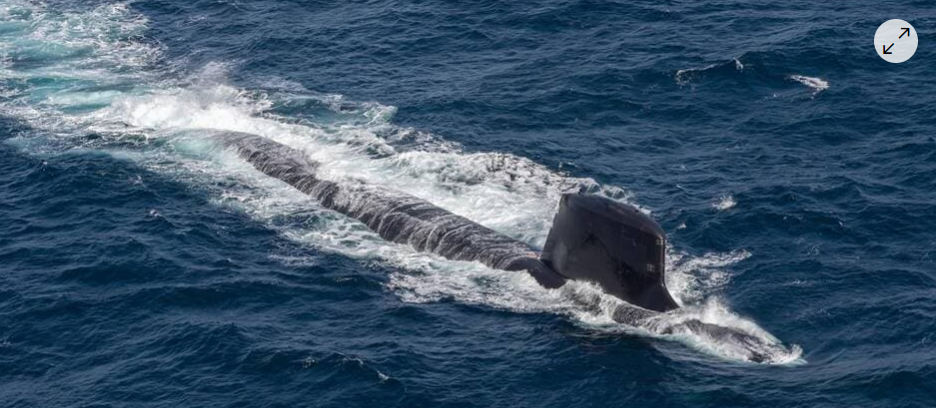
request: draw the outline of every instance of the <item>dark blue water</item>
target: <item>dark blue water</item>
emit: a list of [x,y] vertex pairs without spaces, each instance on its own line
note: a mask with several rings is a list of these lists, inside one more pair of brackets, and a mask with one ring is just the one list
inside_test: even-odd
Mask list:
[[[719,1],[613,2],[598,1],[460,2],[137,1],[129,3],[1,0],[0,13],[0,407],[82,407],[665,406],[839,406],[924,407],[936,404],[936,83],[933,73],[936,6],[930,2],[786,2],[769,5]],[[547,291],[521,276],[426,255],[389,243],[201,140],[218,129],[259,133],[308,152],[335,178],[360,178],[414,194],[532,244],[542,245],[561,192],[583,190],[636,204],[650,211],[670,235],[668,286],[689,314],[773,340],[783,348],[768,365],[748,362],[743,348],[688,333],[667,336],[612,323],[606,312],[576,301],[589,287]],[[919,32],[920,46],[912,60],[891,65],[874,54],[873,35],[879,24],[894,17],[909,20]]]

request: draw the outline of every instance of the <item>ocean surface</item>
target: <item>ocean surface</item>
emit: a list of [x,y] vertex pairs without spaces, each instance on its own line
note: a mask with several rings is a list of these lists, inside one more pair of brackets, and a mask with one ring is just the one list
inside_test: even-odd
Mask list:
[[[173,0],[116,2],[0,0],[0,407],[930,407],[936,405],[936,39],[936,3],[929,1],[780,2],[756,5],[741,1],[375,1]],[[668,320],[690,317],[748,332],[778,347],[766,362],[754,363],[742,345],[690,332],[663,335],[611,321],[607,296],[580,282],[546,291],[527,276],[444,259],[383,241],[360,223],[323,208],[288,185],[262,174],[234,154],[206,145],[206,136],[226,130],[254,133],[288,144],[321,162],[327,179],[358,178],[417,196],[541,248],[562,193],[582,191],[637,205],[652,215],[669,234],[667,285],[684,308]],[[891,18],[906,19],[919,30],[920,46],[909,62],[890,65],[874,53],[876,27]]]

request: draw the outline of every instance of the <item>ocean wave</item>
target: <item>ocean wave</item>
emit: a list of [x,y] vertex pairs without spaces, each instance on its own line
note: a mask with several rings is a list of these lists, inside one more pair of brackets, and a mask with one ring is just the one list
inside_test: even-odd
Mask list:
[[717,201],[712,204],[712,207],[719,211],[725,211],[735,207],[737,203],[732,195],[722,195]]
[[731,71],[743,71],[745,67],[741,60],[741,56],[727,61],[711,63],[701,67],[680,69],[676,71],[674,78],[677,85],[684,86],[689,84],[704,76],[707,72],[714,71],[720,71],[724,69],[727,69]]
[[813,90],[813,95],[817,95],[819,93],[828,89],[830,84],[825,80],[815,77],[811,77],[799,75],[790,75],[788,78],[801,84],[805,85]]

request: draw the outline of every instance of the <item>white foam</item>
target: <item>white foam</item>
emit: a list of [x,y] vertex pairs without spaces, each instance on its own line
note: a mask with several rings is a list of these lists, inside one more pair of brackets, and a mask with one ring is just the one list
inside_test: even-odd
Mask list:
[[740,250],[727,253],[708,253],[701,256],[691,256],[683,252],[670,250],[667,255],[668,272],[666,276],[667,287],[680,305],[699,303],[707,297],[716,293],[728,283],[730,279],[727,269],[736,263],[749,258],[751,254],[744,250]]
[[689,83],[692,79],[692,75],[698,72],[702,72],[716,67],[720,64],[714,63],[700,68],[693,68],[681,69],[677,70],[675,76],[675,80],[678,85],[685,85]]
[[717,201],[712,204],[713,208],[720,211],[724,211],[735,207],[737,203],[733,197],[734,196],[730,195],[725,195],[720,197]]
[[799,75],[792,75],[787,78],[800,83],[812,89],[813,89],[813,96],[829,88],[829,83],[821,78],[811,77]]
[[[675,312],[654,317],[646,324],[647,330],[652,334],[675,329],[673,336],[678,337],[688,344],[698,349],[733,360],[744,361],[752,361],[756,358],[764,358],[763,364],[801,364],[806,362],[802,359],[802,350],[797,344],[787,349],[779,340],[752,321],[741,317],[729,310],[716,296],[700,304],[684,307]],[[681,324],[692,320],[723,327],[728,327],[737,332],[757,339],[756,343],[745,342],[741,339],[714,337],[710,332],[693,330]]]

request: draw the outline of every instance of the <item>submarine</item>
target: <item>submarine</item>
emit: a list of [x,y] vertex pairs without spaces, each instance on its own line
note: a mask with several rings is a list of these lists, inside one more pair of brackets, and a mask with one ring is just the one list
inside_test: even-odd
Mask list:
[[480,262],[490,268],[530,274],[540,286],[550,289],[560,288],[570,280],[590,282],[606,293],[624,301],[612,311],[612,319],[619,323],[643,328],[660,335],[694,333],[743,345],[749,352],[748,360],[755,362],[766,362],[783,347],[737,329],[705,322],[693,317],[664,322],[658,317],[676,312],[680,307],[666,288],[665,277],[666,235],[662,228],[648,215],[629,205],[598,196],[570,193],[562,196],[544,247],[541,252],[526,244],[411,195],[356,180],[338,182],[322,179],[317,175],[320,163],[311,160],[302,152],[262,136],[245,133],[226,132],[209,136],[219,148],[231,150],[262,173],[287,183],[327,208],[360,221],[387,241],[409,245],[418,251],[433,253],[451,260]]

